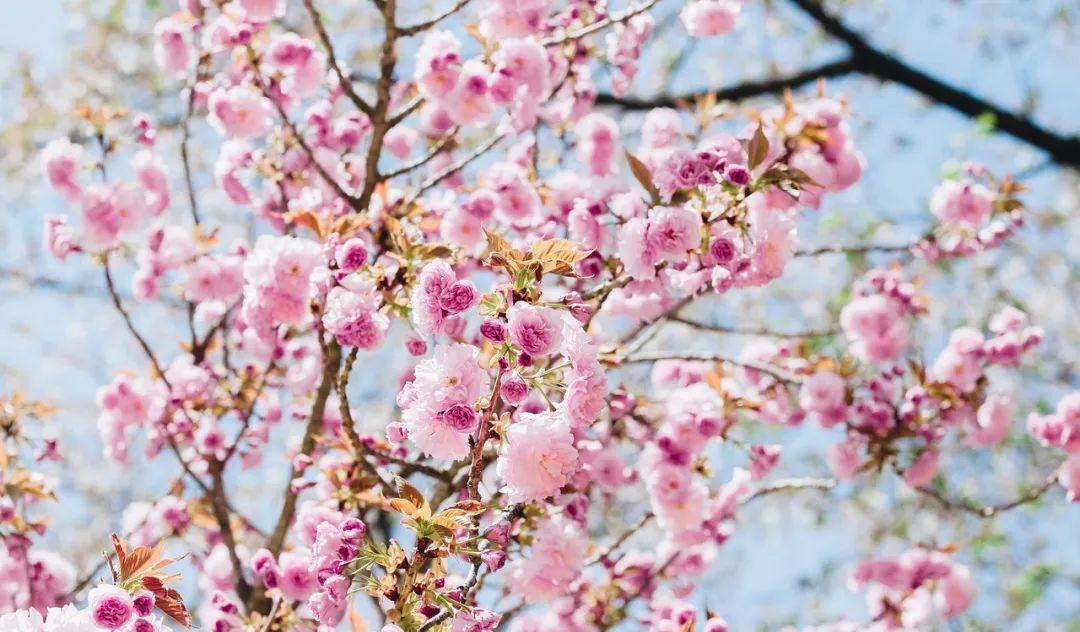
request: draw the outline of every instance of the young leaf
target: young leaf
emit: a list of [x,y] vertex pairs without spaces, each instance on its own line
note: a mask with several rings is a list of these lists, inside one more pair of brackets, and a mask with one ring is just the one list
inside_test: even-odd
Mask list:
[[748,163],[748,167],[751,171],[763,163],[766,157],[769,149],[769,143],[763,131],[763,127],[759,124],[752,138],[747,145]]
[[543,273],[551,273],[566,276],[574,276],[573,264],[587,256],[590,253],[577,250],[577,244],[571,241],[563,239],[547,239],[537,241],[531,246],[529,255],[531,260],[538,261],[542,266]]
[[141,586],[155,595],[155,606],[175,621],[186,628],[190,628],[192,623],[191,616],[178,592],[165,586],[162,580],[154,576],[150,576],[143,579]]
[[628,151],[623,150],[632,173],[637,180],[649,194],[654,203],[658,202],[660,198],[659,190],[653,182],[648,167],[639,159]]

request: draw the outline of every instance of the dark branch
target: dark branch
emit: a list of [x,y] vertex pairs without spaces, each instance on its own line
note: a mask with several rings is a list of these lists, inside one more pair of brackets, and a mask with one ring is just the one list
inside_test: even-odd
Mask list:
[[781,93],[787,89],[794,89],[821,79],[843,76],[856,71],[854,59],[848,58],[801,70],[794,74],[764,80],[750,81],[711,91],[678,95],[661,95],[652,98],[616,97],[610,94],[599,94],[596,102],[601,105],[613,105],[635,110],[662,107],[676,107],[681,103],[692,103],[697,99],[713,93],[718,101],[736,101],[764,95]]
[[828,12],[820,0],[791,0],[792,3],[816,21],[827,34],[845,43],[849,48],[857,70],[862,73],[903,85],[938,103],[970,117],[977,117],[988,113],[993,115],[997,129],[1046,152],[1058,163],[1074,167],[1080,166],[1080,139],[1060,135],[1041,127],[1030,120],[943,82],[906,64],[897,58],[874,47],[862,36],[846,26],[835,16]]

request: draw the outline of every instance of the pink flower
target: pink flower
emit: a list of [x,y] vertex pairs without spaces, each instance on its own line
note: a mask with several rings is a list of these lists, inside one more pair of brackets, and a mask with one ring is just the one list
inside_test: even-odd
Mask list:
[[285,0],[238,0],[239,5],[243,11],[245,19],[252,22],[267,22],[285,15]]
[[464,610],[459,610],[455,615],[451,624],[451,632],[492,632],[498,625],[502,619],[501,615],[481,608],[473,608],[467,612]]
[[510,372],[503,377],[500,386],[500,396],[509,405],[516,406],[525,400],[529,393],[529,389],[528,385],[522,377],[516,372]]
[[439,302],[443,292],[457,281],[457,277],[450,265],[444,260],[438,259],[429,263],[422,269],[410,299],[410,309],[412,320],[421,334],[433,334],[440,333],[446,316],[446,312]]
[[250,88],[239,85],[224,89],[219,89],[210,94],[208,103],[210,124],[230,139],[246,139],[264,136],[270,125],[272,111],[270,101]]
[[510,223],[525,224],[534,218],[539,212],[541,208],[541,201],[533,185],[528,181],[527,176],[523,169],[513,163],[499,163],[491,168],[488,174],[489,185],[495,194],[496,208],[497,212]]
[[78,181],[79,163],[82,153],[82,147],[71,142],[65,138],[59,138],[49,142],[41,153],[41,163],[43,172],[51,187],[61,194],[67,200],[73,202],[78,201],[82,194],[83,187]]
[[511,341],[531,356],[544,356],[556,351],[562,342],[562,331],[563,323],[560,314],[551,308],[539,307],[523,302],[518,302],[510,307],[507,314]]
[[1007,435],[1015,413],[1016,405],[1012,397],[1004,394],[996,393],[988,396],[977,412],[975,427],[968,433],[967,444],[975,446],[991,446],[1001,442]]
[[181,77],[185,75],[191,66],[194,56],[191,47],[190,27],[181,20],[171,16],[157,22],[154,27],[154,55],[156,63],[167,74]]
[[457,314],[467,310],[476,304],[479,300],[479,293],[474,285],[471,281],[466,280],[462,281],[456,281],[444,289],[439,296],[439,306],[449,314]]
[[975,389],[977,381],[984,374],[980,361],[984,339],[981,333],[971,328],[963,327],[952,332],[948,344],[928,371],[928,376],[931,380],[951,384],[963,393],[969,393]]
[[252,201],[251,195],[240,178],[239,172],[249,165],[252,150],[243,140],[230,140],[223,144],[214,167],[215,180],[234,204],[249,205]]
[[506,441],[498,458],[498,472],[505,485],[504,490],[512,502],[525,502],[542,499],[555,494],[568,482],[578,467],[578,455],[565,414],[557,412],[545,412],[540,414],[519,413],[519,419],[510,425],[505,434]]
[[75,241],[73,232],[65,218],[54,215],[46,216],[45,225],[44,244],[54,257],[62,261],[71,253],[82,251],[81,246]]
[[88,596],[88,607],[94,622],[100,627],[110,630],[117,630],[129,622],[134,616],[134,609],[131,597],[128,592],[114,585],[102,584],[93,589]]
[[852,352],[866,362],[879,363],[896,359],[902,352],[908,340],[908,329],[896,301],[883,295],[876,294],[857,298],[844,307],[841,313],[841,324],[847,336],[852,342]]
[[957,564],[952,564],[948,575],[940,581],[935,592],[935,604],[944,617],[951,618],[958,616],[967,610],[974,598],[975,588],[970,571],[967,567]]
[[367,247],[364,241],[358,238],[350,238],[335,249],[335,259],[339,270],[345,273],[351,273],[355,271],[365,264],[368,258]]
[[932,481],[938,470],[938,464],[940,453],[936,448],[928,448],[923,450],[913,463],[904,472],[903,476],[906,483],[913,488],[919,488],[924,487]]
[[481,24],[481,30],[485,37],[498,40],[514,37],[524,37],[536,32],[544,24],[550,5],[550,0],[524,0],[520,1],[506,0],[498,0],[488,4],[483,14]]
[[840,376],[830,371],[819,371],[806,378],[800,388],[799,395],[800,406],[807,411],[816,414],[824,427],[831,427],[846,417],[847,409],[845,402],[845,382]]
[[688,469],[679,465],[664,464],[650,471],[645,478],[645,484],[650,496],[652,507],[664,529],[676,533],[688,532],[697,529],[705,519],[704,507],[709,499],[708,489],[702,479]]
[[218,300],[233,304],[241,295],[243,286],[243,266],[241,256],[227,256],[207,255],[197,259],[187,267],[188,278],[184,287],[185,298],[194,302]]
[[351,289],[340,286],[335,287],[329,292],[322,321],[327,330],[334,334],[337,341],[342,345],[358,347],[365,350],[375,349],[382,343],[389,327],[389,320],[387,316],[378,311],[378,299],[371,284]]
[[652,149],[669,147],[675,144],[680,140],[682,135],[681,124],[678,112],[671,108],[656,108],[651,110],[646,114],[641,131],[642,141],[645,146]]
[[[503,98],[502,103],[507,103],[516,97],[522,101],[534,103],[545,96],[549,86],[548,69],[548,57],[544,48],[535,38],[504,40],[495,56],[496,65],[494,96]],[[508,89],[504,93],[498,84],[497,77],[506,77]],[[507,2],[495,4],[509,4]],[[526,0],[525,5],[531,0]]]
[[994,194],[981,185],[957,181],[946,181],[933,190],[930,201],[931,212],[943,223],[974,228],[983,224],[990,216],[994,199]]
[[408,429],[408,438],[427,454],[439,459],[459,459],[468,454],[470,432],[475,426],[475,414],[468,420],[465,409],[472,410],[476,401],[488,391],[490,380],[489,374],[478,366],[479,350],[473,346],[458,343],[436,347],[432,355],[419,363],[414,370],[414,378],[401,392],[407,396],[402,407],[402,418]]
[[648,237],[649,225],[645,218],[635,217],[626,222],[619,230],[617,249],[627,273],[632,277],[639,280],[648,280],[655,277],[655,267],[659,260],[659,256]]
[[430,99],[440,99],[448,94],[457,84],[460,67],[460,43],[453,33],[439,29],[434,29],[427,32],[417,53],[414,75],[421,94]]
[[167,208],[170,201],[168,175],[164,162],[158,156],[147,150],[142,150],[133,157],[132,164],[136,179],[141,188],[145,199],[146,211],[151,217],[159,217]]
[[541,522],[537,525],[529,558],[515,560],[507,570],[509,589],[530,603],[545,602],[565,594],[566,590],[580,575],[586,557],[587,541],[586,535],[576,523],[559,514]]
[[386,150],[395,157],[402,160],[408,157],[417,142],[419,136],[415,129],[404,125],[398,125],[386,133],[384,143]]
[[242,314],[248,325],[265,334],[281,325],[298,325],[309,312],[308,303],[311,294],[310,279],[316,267],[323,263],[321,248],[314,242],[293,237],[264,235],[259,238],[244,264],[244,275],[245,281]]
[[482,124],[488,120],[491,114],[492,106],[489,96],[489,73],[487,67],[479,60],[474,59],[466,62],[454,88],[447,97],[444,103],[449,117],[453,122],[459,125],[477,125]]
[[668,258],[672,263],[681,261],[689,250],[696,249],[702,241],[701,230],[703,224],[700,213],[681,207],[658,207],[650,210],[647,237],[650,248],[659,257]]
[[740,13],[745,0],[695,0],[684,5],[680,13],[680,18],[688,33],[693,37],[702,37],[723,35],[734,28],[736,20]]
[[754,245],[751,255],[750,280],[752,284],[760,285],[780,276],[793,255],[796,243],[794,221],[793,216],[759,205],[751,206],[750,219],[751,224],[750,239]]
[[617,148],[619,132],[617,123],[608,116],[597,113],[593,113],[579,120],[575,128],[575,134],[577,138],[577,153],[580,160],[589,166],[591,173],[595,176],[604,176],[611,172],[613,161]]
[[285,75],[281,88],[284,94],[301,97],[310,96],[318,89],[325,73],[326,61],[324,54],[315,48],[315,43],[294,33],[290,32],[278,36],[271,44],[267,52],[270,67],[280,70]]
[[286,598],[296,601],[304,601],[319,588],[317,579],[309,568],[309,556],[289,552],[281,554],[278,565],[279,571],[278,576],[279,586]]
[[751,461],[749,470],[753,479],[757,480],[763,478],[775,467],[779,460],[783,447],[772,443],[771,445],[755,445],[751,446]]
[[1058,482],[1067,492],[1067,497],[1070,502],[1080,502],[1080,453],[1072,453],[1066,460],[1059,469],[1057,478]]
[[848,438],[830,447],[827,453],[827,462],[835,477],[841,480],[848,480],[856,473],[863,463],[863,459],[861,455],[861,442],[854,438]]

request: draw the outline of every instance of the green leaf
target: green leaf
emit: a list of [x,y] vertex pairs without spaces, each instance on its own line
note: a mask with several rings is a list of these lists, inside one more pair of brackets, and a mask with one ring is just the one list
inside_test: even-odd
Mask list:
[[987,111],[977,116],[974,120],[976,131],[981,135],[989,135],[993,133],[997,127],[997,116],[992,112]]

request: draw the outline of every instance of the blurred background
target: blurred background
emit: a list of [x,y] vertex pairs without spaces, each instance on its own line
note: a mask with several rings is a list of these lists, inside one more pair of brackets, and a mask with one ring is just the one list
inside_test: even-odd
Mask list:
[[[120,531],[128,504],[154,498],[175,474],[168,459],[145,462],[123,470],[103,461],[96,426],[95,390],[119,370],[144,366],[105,293],[99,270],[74,260],[58,263],[40,248],[43,216],[71,211],[41,181],[36,154],[49,139],[75,132],[70,114],[78,103],[98,101],[145,111],[161,123],[159,148],[177,175],[175,131],[167,126],[180,112],[179,86],[155,76],[150,42],[153,22],[177,8],[173,0],[4,0],[0,32],[0,392],[18,391],[58,406],[54,424],[68,462],[50,471],[62,482],[48,542],[89,570],[96,563],[111,531]],[[987,503],[1007,500],[1051,470],[1053,462],[1040,460],[1023,430],[1023,417],[1078,387],[1080,222],[1080,182],[1074,169],[1055,162],[1043,151],[997,130],[993,116],[965,116],[896,84],[852,73],[827,80],[827,91],[851,104],[853,134],[868,163],[860,184],[829,198],[820,212],[804,214],[798,233],[803,246],[908,242],[931,227],[927,198],[932,188],[965,160],[982,161],[996,173],[1017,173],[1027,186],[1028,222],[1015,239],[995,251],[949,266],[910,264],[932,295],[931,312],[919,334],[927,360],[935,356],[950,329],[965,323],[980,327],[1004,303],[1019,306],[1047,331],[1047,343],[1010,386],[1024,403],[1008,447],[996,455],[945,455],[953,491]],[[786,623],[805,625],[842,616],[863,619],[863,598],[845,587],[847,569],[863,555],[896,553],[912,543],[959,543],[958,560],[973,567],[981,593],[957,630],[1080,630],[1080,507],[1067,505],[1058,489],[1042,504],[986,522],[968,515],[946,516],[885,475],[873,485],[759,501],[740,515],[740,529],[720,551],[695,598],[726,618],[735,630],[775,629]],[[876,48],[1063,137],[1075,137],[1080,128],[1080,2],[1069,0],[849,0],[828,6]],[[677,21],[678,0],[661,0],[656,11],[658,29],[633,86],[635,97],[685,94],[783,76],[845,57],[846,50],[787,0],[752,0],[733,34],[706,40],[689,40]],[[872,263],[889,263],[888,255],[828,256],[795,259],[785,276],[762,291],[742,291],[695,305],[692,315],[717,324],[752,325],[767,319],[776,330],[831,327],[846,286]],[[352,402],[366,410],[361,422],[378,429],[393,418],[393,393],[408,359],[393,342],[354,381]],[[763,429],[752,439],[789,445],[781,467],[787,475],[827,475],[822,449],[836,439],[816,429]],[[374,44],[363,37],[373,25],[359,2],[331,2],[337,45],[360,61]],[[236,477],[233,497],[256,516],[268,516],[259,488],[281,489],[288,470],[268,456],[261,475]],[[135,321],[148,336],[165,346],[183,335],[185,322],[167,301],[139,304]],[[694,335],[672,324],[649,344],[654,348],[739,351],[747,337]],[[221,201],[209,214],[239,235],[254,231],[249,213]],[[207,184],[218,141],[199,120],[194,137],[209,141],[195,152],[195,170]],[[640,111],[621,118],[627,144],[634,146]],[[778,99],[769,95],[733,103],[730,108],[766,108]],[[285,23],[308,29],[303,13],[291,7]],[[629,370],[620,379],[642,381],[647,375]],[[408,10],[431,12],[432,6],[413,2]],[[465,10],[455,28],[476,17]],[[598,71],[597,82],[606,90],[607,74]],[[813,94],[813,83],[796,91]]]

